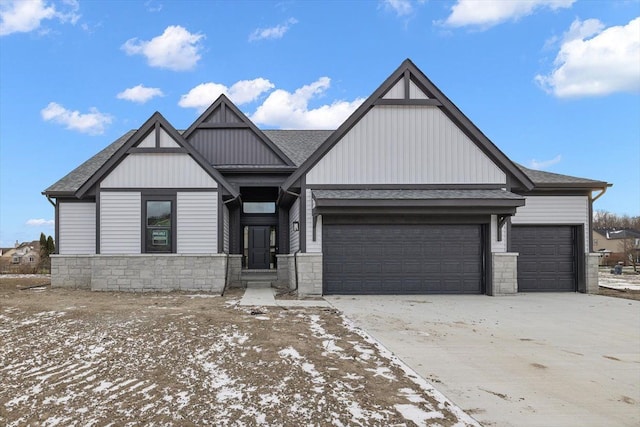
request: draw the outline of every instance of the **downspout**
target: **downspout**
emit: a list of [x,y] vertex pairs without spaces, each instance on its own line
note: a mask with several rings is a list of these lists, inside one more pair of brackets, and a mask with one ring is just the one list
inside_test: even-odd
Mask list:
[[294,269],[295,283],[295,287],[294,289],[297,293],[298,287],[298,269],[297,258],[297,254],[300,253],[300,249],[298,249],[294,254]]

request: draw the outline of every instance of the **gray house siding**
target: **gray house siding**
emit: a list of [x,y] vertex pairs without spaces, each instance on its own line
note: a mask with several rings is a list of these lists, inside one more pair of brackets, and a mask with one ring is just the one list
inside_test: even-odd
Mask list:
[[177,233],[177,253],[182,254],[198,254],[207,253],[212,254],[218,252],[217,236],[218,197],[217,192],[177,192],[177,217],[176,221]]
[[100,191],[100,254],[139,254],[141,251],[141,192],[118,192]]
[[485,154],[447,117],[437,107],[407,106],[375,106],[307,173],[307,184],[506,184],[506,174]]
[[195,162],[188,154],[170,153],[152,153],[148,154],[130,154],[101,182],[101,188],[217,188],[217,182],[201,168]]
[[92,202],[90,203],[64,202],[60,201],[57,208],[59,217],[58,226],[57,248],[59,254],[94,254],[96,250],[96,204]]

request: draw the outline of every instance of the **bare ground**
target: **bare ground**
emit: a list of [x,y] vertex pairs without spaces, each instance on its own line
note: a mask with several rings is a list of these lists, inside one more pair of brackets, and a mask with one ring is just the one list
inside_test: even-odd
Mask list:
[[474,421],[451,404],[428,384],[355,328],[335,310],[321,309],[246,308],[236,305],[243,292],[239,289],[220,297],[205,294],[163,293],[155,294],[109,293],[43,288],[19,289],[35,284],[32,279],[9,279],[0,277],[0,425],[288,425],[384,425],[395,426],[428,425],[475,425]]
[[601,270],[599,273],[599,282],[601,286],[599,288],[599,295],[636,300],[640,300],[640,274],[637,274],[632,271],[626,271],[625,274],[619,275],[611,275],[608,270]]

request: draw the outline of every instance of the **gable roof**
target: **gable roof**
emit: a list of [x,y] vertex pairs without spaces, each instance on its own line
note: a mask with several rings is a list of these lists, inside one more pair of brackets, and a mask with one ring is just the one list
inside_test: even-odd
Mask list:
[[[161,128],[189,155],[214,179],[228,191],[233,197],[237,197],[238,193],[231,184],[229,184],[223,176],[207,162],[159,112],[155,112],[139,129],[132,134],[123,136],[86,162],[50,188],[55,187],[64,187],[59,183],[72,174],[73,179],[68,179],[66,183],[68,188],[77,187],[73,190],[63,194],[47,190],[43,193],[49,196],[74,196],[80,198],[119,164],[126,156],[129,150],[147,137],[154,129],[159,132]],[[79,182],[83,177],[84,181],[78,186]],[[87,163],[88,167],[82,168]]]
[[[198,130],[213,129],[244,129],[252,134],[278,158],[284,165],[291,166],[295,166],[294,162],[250,120],[222,93],[218,98],[211,106],[210,105],[183,134],[184,140],[190,140]],[[210,119],[216,119],[211,122]],[[232,113],[228,114],[227,110]]]
[[[504,171],[510,173],[524,188],[531,190],[534,186],[529,177],[525,174],[503,153],[451,102],[413,63],[410,59],[406,59],[363,103],[306,161],[301,165],[299,169],[286,180],[282,187],[286,190],[305,174],[366,115],[368,111],[376,105],[426,105],[438,107],[451,120],[487,155]],[[402,80],[404,81],[405,93],[405,99],[384,99],[384,96]],[[429,99],[409,99],[409,88],[412,83],[427,95]]]
[[70,172],[58,181],[47,188],[41,193],[52,197],[69,196],[74,196],[80,187],[104,165],[129,139],[136,131],[132,130],[126,133],[92,157]]
[[551,188],[560,188],[564,187],[592,189],[599,189],[612,186],[613,185],[606,182],[560,174],[531,169],[516,163],[517,167],[525,173],[531,180],[534,184],[536,189]]
[[[47,188],[41,193],[53,197],[74,197],[79,188],[93,176],[138,130],[130,130],[59,180]],[[264,130],[263,133],[275,144],[298,166],[304,162],[326,139],[334,131],[330,130]],[[185,132],[178,130],[178,134]]]

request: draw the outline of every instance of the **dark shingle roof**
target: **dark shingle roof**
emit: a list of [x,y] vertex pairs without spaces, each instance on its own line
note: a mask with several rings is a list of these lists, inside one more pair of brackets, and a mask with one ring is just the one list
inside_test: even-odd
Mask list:
[[515,163],[517,167],[521,170],[533,181],[536,186],[559,186],[561,185],[600,188],[608,184],[606,182],[560,174],[536,170],[527,168],[519,164]]
[[263,133],[269,138],[299,167],[334,131],[331,130],[263,130]]
[[[263,130],[264,134],[275,143],[298,167],[311,156],[334,131],[330,130]],[[122,136],[48,188],[43,192],[52,196],[67,195],[72,195],[104,165],[110,157],[134,134],[136,130],[131,130]],[[422,198],[493,198],[497,196],[504,198],[506,192],[498,190],[404,190],[400,192],[393,190],[377,190],[376,196],[382,199],[405,198],[403,199]],[[537,187],[556,187],[560,186],[594,188],[600,188],[608,184],[605,182],[530,169],[516,163],[517,167],[528,176]],[[347,190],[340,190],[341,194],[331,198],[365,197],[365,191],[353,191],[351,196]],[[368,190],[369,197],[373,197],[372,190]]]
[[123,146],[128,139],[136,132],[132,130],[122,136],[58,181],[46,189],[44,193],[52,195],[73,194],[89,179],[95,174],[119,148]]
[[640,231],[632,229],[625,228],[621,229],[611,228],[597,228],[593,230],[611,240],[615,239],[619,239],[640,238]]
[[404,189],[400,190],[313,190],[313,194],[316,199],[366,200],[449,200],[460,199],[511,200],[524,200],[523,196],[506,191],[497,189],[493,190],[409,190]]

